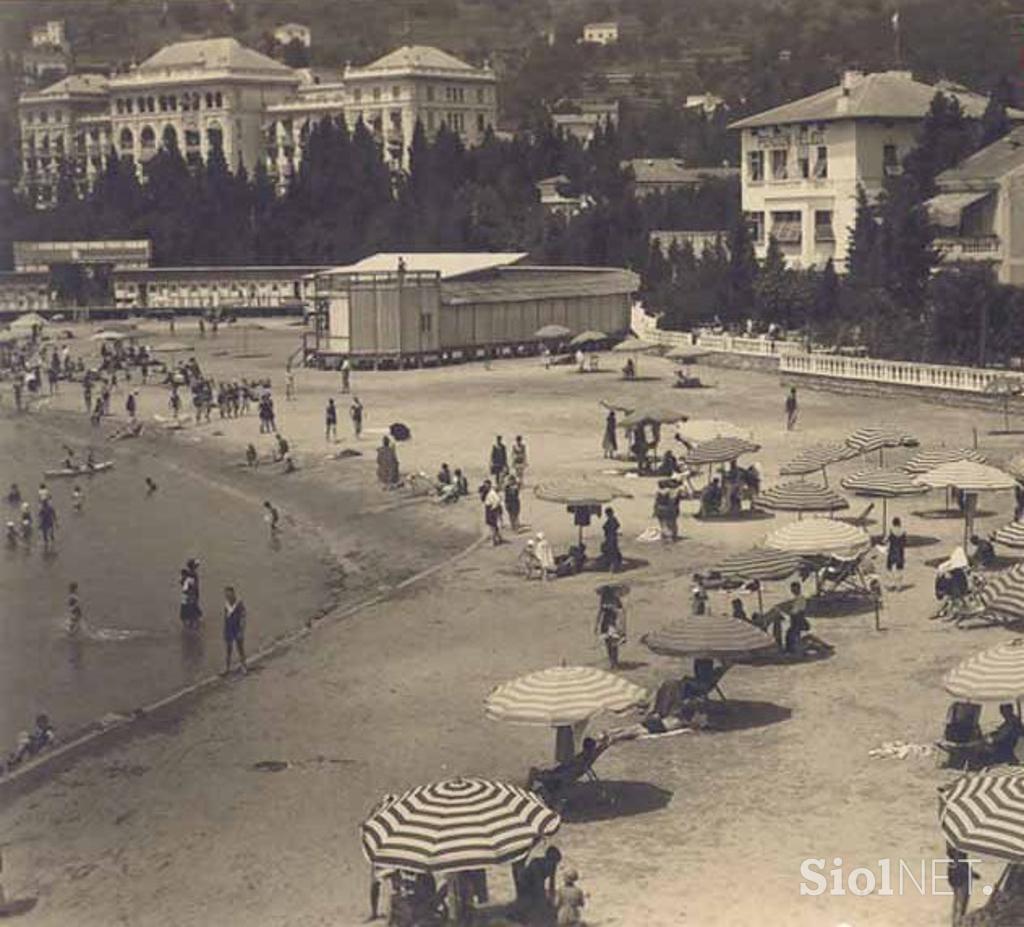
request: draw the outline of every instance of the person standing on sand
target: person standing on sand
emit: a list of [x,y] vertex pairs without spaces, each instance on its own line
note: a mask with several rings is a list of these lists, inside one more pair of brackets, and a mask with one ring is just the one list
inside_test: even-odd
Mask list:
[[621,524],[617,518],[612,507],[607,507],[604,512],[605,516],[605,521],[602,527],[604,538],[602,546],[602,551],[610,571],[614,573],[622,569],[623,565],[623,557],[619,544],[619,535],[621,531]]
[[225,675],[231,672],[232,648],[237,648],[241,672],[246,675],[248,673],[244,643],[247,615],[244,603],[237,595],[233,586],[226,586],[224,592],[225,596],[224,613],[224,625],[223,630],[226,652]]
[[798,409],[797,392],[796,387],[791,387],[790,391],[785,400],[786,430],[791,431],[795,429],[798,416]]
[[196,613],[197,605],[195,589],[196,585],[194,577],[184,567],[180,572],[179,582],[180,586],[180,595],[179,618],[183,627],[189,631],[196,627],[198,619]]
[[520,493],[521,485],[515,474],[511,474],[506,481],[504,489],[504,507],[509,519],[511,529],[514,533],[518,533],[520,529],[520,522],[521,502]]
[[887,548],[886,569],[889,574],[897,580],[899,584],[891,584],[887,587],[895,592],[904,589],[903,574],[905,566],[905,553],[907,541],[907,535],[899,517],[894,517],[892,521],[887,540]]
[[353,401],[350,407],[350,415],[353,427],[354,434],[357,441],[361,436],[364,417],[364,408],[358,397],[354,395]]
[[507,449],[503,442],[502,435],[497,435],[490,453],[490,471],[495,486],[500,489],[505,475],[508,470],[508,456]]
[[503,541],[500,530],[500,523],[503,511],[501,498],[498,493],[496,486],[488,482],[486,493],[483,498],[485,522],[490,531],[493,546],[499,546]]
[[602,447],[604,456],[607,460],[613,458],[617,452],[617,420],[615,410],[609,410],[608,414],[606,418],[604,431],[602,439]]
[[378,480],[384,488],[389,489],[395,488],[400,483],[400,469],[396,451],[389,438],[385,435],[377,452],[377,474]]
[[525,471],[528,465],[528,461],[527,448],[521,435],[516,435],[512,450],[512,469],[518,482],[520,489],[525,485]]
[[77,512],[81,512],[83,508],[83,494],[80,486],[75,485],[72,494],[72,502],[73,510]]
[[271,538],[277,537],[279,530],[279,511],[273,506],[269,500],[265,500],[263,506],[266,511],[265,519],[269,528]]
[[348,358],[345,358],[341,366],[341,379],[342,383],[341,390],[342,394],[350,394],[351,376],[351,364]]
[[333,398],[329,398],[327,404],[325,412],[325,440],[329,442],[332,440],[337,441],[337,410]]

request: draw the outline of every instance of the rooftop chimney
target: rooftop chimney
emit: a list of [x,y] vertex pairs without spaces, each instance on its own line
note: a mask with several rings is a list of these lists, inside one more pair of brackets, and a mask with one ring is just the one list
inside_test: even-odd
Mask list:
[[861,70],[847,70],[843,72],[841,80],[841,87],[844,95],[848,96],[851,90],[863,80],[865,75]]

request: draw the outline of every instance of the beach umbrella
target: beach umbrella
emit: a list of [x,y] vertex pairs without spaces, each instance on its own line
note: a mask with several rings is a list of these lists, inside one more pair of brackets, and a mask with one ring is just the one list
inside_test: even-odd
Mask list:
[[971,461],[979,463],[987,463],[986,458],[978,451],[966,448],[949,448],[941,447],[921,451],[916,454],[901,467],[909,473],[918,474],[925,473],[942,465],[962,461]]
[[765,546],[773,549],[812,556],[844,555],[867,548],[871,543],[869,536],[862,530],[841,521],[818,517],[793,522],[771,533],[765,540]]
[[134,336],[127,333],[105,330],[101,330],[90,336],[90,340],[95,341],[119,341],[129,339]]
[[679,361],[685,363],[691,363],[710,355],[714,352],[707,348],[704,348],[697,345],[679,345],[666,354],[666,358],[675,361]]
[[869,468],[844,477],[841,481],[842,487],[863,496],[881,498],[883,507],[882,521],[883,526],[888,524],[887,511],[887,502],[889,498],[922,494],[927,491],[927,487],[921,486],[905,470],[893,469]]
[[698,444],[717,438],[749,438],[750,430],[725,421],[709,419],[692,419],[677,430],[677,435],[691,444]]
[[372,865],[421,872],[441,874],[516,862],[524,859],[539,841],[556,833],[562,820],[535,794],[517,786],[487,779],[457,778],[417,787],[392,800],[383,802],[361,826],[364,853]]
[[632,410],[619,421],[620,426],[629,429],[648,424],[669,424],[686,421],[688,416],[673,404],[667,401],[645,402]]
[[696,466],[706,464],[710,465],[718,463],[723,463],[736,460],[740,455],[757,452],[761,446],[743,438],[731,437],[717,437],[701,443],[687,453],[684,459],[689,465]]
[[579,542],[582,546],[584,528],[589,524],[591,516],[600,514],[600,507],[617,498],[632,498],[632,494],[602,483],[582,478],[545,481],[537,485],[534,490],[535,496],[543,501],[564,504],[575,517],[575,522],[579,530]]
[[810,512],[832,512],[848,508],[849,502],[829,487],[803,481],[795,481],[778,485],[762,491],[757,497],[756,503],[758,507],[776,511],[790,511],[799,513]]
[[994,541],[1010,548],[1024,548],[1024,523],[1016,521],[1014,521],[996,530],[992,536]]
[[1024,392],[1024,381],[1019,377],[1012,377],[1005,374],[996,374],[986,385],[984,389],[985,394],[999,396],[1002,400],[1004,419],[1004,431],[1010,432],[1009,417],[1009,408],[1010,400]]
[[948,842],[965,853],[994,857],[1016,863],[1024,862],[1024,776],[1019,773],[1000,774],[970,774],[960,777],[940,793],[940,824]]
[[859,455],[878,451],[880,464],[882,460],[882,453],[885,448],[904,447],[915,447],[919,442],[915,437],[903,429],[887,425],[876,425],[858,429],[847,436],[844,442]]
[[12,331],[30,331],[34,326],[47,327],[51,324],[47,320],[47,319],[35,312],[29,312],[21,315],[11,322],[9,326]]
[[640,641],[651,651],[661,655],[702,659],[716,659],[729,662],[734,662],[760,651],[776,648],[776,643],[769,634],[752,624],[726,615],[706,614],[677,620],[660,629],[643,635]]
[[711,571],[719,574],[725,579],[739,580],[744,582],[757,581],[759,612],[764,613],[761,583],[767,581],[779,581],[790,577],[800,569],[804,562],[801,556],[794,553],[766,548],[754,548],[747,551],[731,555],[713,567]]
[[621,677],[594,667],[558,666],[531,673],[494,688],[485,701],[485,715],[492,720],[524,725],[552,727],[556,729],[556,761],[560,762],[571,756],[574,749],[572,726],[586,721],[600,711],[623,712],[647,701],[648,691]]
[[944,688],[956,698],[974,702],[1012,702],[1024,697],[1024,639],[1018,638],[1003,643],[974,655],[963,661],[946,675],[944,681]]
[[1024,620],[1024,564],[1017,564],[989,579],[981,591],[980,597],[986,613],[1011,622]]
[[628,338],[617,344],[612,348],[613,352],[624,353],[641,353],[659,349],[660,345],[637,338]]
[[594,330],[587,330],[576,335],[569,342],[570,346],[585,349],[603,342],[607,341],[609,337],[606,333]]
[[550,324],[542,327],[534,333],[534,337],[539,340],[559,341],[568,338],[571,334],[571,330],[562,325],[554,324]]
[[826,467],[834,463],[850,459],[857,456],[857,451],[843,443],[829,442],[824,442],[811,445],[798,452],[790,461],[780,467],[780,476],[805,476],[820,470],[827,486],[827,476]]
[[[916,477],[916,481],[922,485],[934,488],[955,488],[970,493],[1013,489],[1016,485],[1016,481],[1003,471],[991,465],[962,460],[944,464]],[[972,513],[968,506],[964,506],[964,541],[965,547],[971,529]]]

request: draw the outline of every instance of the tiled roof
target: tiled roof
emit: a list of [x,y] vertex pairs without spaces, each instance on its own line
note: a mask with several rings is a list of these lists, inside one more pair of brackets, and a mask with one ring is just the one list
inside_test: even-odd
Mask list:
[[75,74],[70,75],[43,89],[27,95],[47,97],[48,96],[59,97],[81,95],[101,95],[106,93],[108,88],[108,81],[105,76],[92,74]]
[[202,68],[224,70],[260,71],[280,76],[293,75],[293,71],[285,65],[243,45],[233,37],[217,38],[179,42],[164,47],[139,65],[138,71],[172,69],[170,70]]
[[937,179],[939,187],[956,186],[963,183],[983,181],[994,181],[1011,171],[1024,166],[1024,127],[1018,127],[1003,137],[975,153],[956,166],[941,173]]
[[430,46],[402,46],[360,69],[365,70],[424,69],[462,70],[473,73],[477,70],[473,66],[438,48]]
[[[987,97],[972,92],[930,85],[913,79],[908,71],[887,71],[861,75],[853,81],[847,95],[841,84],[809,96],[734,122],[729,128],[737,129],[810,122],[871,118],[894,119],[919,119],[925,116],[936,93],[940,91],[957,98],[968,116],[980,117],[987,104]],[[1024,111],[1010,110],[1012,118],[1024,119]]]

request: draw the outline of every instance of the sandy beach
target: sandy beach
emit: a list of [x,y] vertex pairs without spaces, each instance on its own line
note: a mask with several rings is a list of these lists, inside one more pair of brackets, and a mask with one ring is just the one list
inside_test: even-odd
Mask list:
[[[40,904],[22,923],[37,925],[350,925],[366,918],[367,874],[357,827],[380,795],[457,773],[524,781],[528,767],[552,760],[552,731],[486,721],[481,704],[492,687],[525,672],[564,662],[603,665],[603,654],[592,634],[595,576],[590,574],[545,584],[523,581],[514,564],[527,534],[499,547],[477,544],[484,522],[474,494],[450,509],[375,486],[372,449],[391,422],[407,423],[414,437],[399,447],[401,468],[434,474],[442,461],[467,469],[472,489],[482,480],[493,436],[525,436],[530,458],[522,519],[563,550],[576,533],[563,507],[535,500],[529,487],[541,479],[625,468],[602,459],[600,401],[673,395],[696,418],[721,418],[750,429],[770,486],[777,481],[779,465],[808,443],[840,439],[857,426],[891,421],[913,431],[923,445],[971,446],[998,458],[1016,451],[1015,437],[988,434],[1002,427],[1000,414],[906,400],[801,391],[798,430],[784,430],[784,390],[775,374],[700,367],[709,389],[670,392],[671,364],[643,358],[638,382],[621,381],[618,358],[605,355],[602,372],[586,376],[529,359],[421,370],[354,373],[354,390],[367,408],[367,435],[353,441],[337,373],[298,370],[296,400],[284,398],[284,362],[297,345],[298,330],[277,322],[241,341],[229,333],[200,341],[182,326],[175,337],[196,342],[199,362],[216,378],[268,373],[274,380],[279,427],[292,444],[299,471],[285,476],[277,465],[251,473],[238,468],[247,442],[260,438],[254,416],[163,433],[152,415],[168,415],[164,389],[142,389],[143,439],[190,473],[206,474],[252,499],[271,498],[330,548],[350,579],[346,608],[366,599],[365,608],[324,617],[311,632],[245,678],[231,679],[126,737],[98,745],[32,788],[0,784],[5,889],[9,895],[37,894]],[[798,665],[733,667],[723,683],[730,702],[721,730],[614,746],[597,764],[605,791],[583,786],[555,842],[580,874],[592,925],[887,925],[947,923],[950,897],[913,890],[887,897],[800,896],[800,862],[813,856],[877,870],[880,858],[916,867],[944,854],[935,789],[953,777],[930,756],[876,760],[868,752],[888,740],[929,745],[940,735],[948,701],[941,675],[964,656],[1008,638],[1004,630],[961,631],[934,620],[933,560],[947,555],[962,533],[961,521],[937,516],[941,492],[889,505],[913,536],[905,591],[886,594],[880,633],[865,602],[811,607],[813,629],[837,648],[832,659]],[[618,503],[625,554],[644,563],[626,576],[632,587],[624,675],[650,688],[682,667],[639,646],[639,635],[687,612],[689,575],[729,553],[751,546],[795,515],[722,523],[695,522],[688,502],[679,544],[664,546],[635,540],[650,524],[654,482],[603,474],[634,495]],[[30,413],[44,425],[81,408],[80,391],[74,386]],[[1012,518],[1012,493],[982,499],[985,531]],[[339,405],[339,443],[324,442],[322,408],[332,394]],[[850,461],[830,470],[830,484],[873,460]],[[505,874],[491,883],[498,901],[511,897]],[[362,457],[327,459],[343,446],[362,450]],[[784,589],[771,583],[765,600],[778,602]],[[711,607],[724,611],[729,600],[717,592]],[[911,452],[893,451],[885,463],[899,463]],[[595,731],[620,721],[595,718]],[[850,497],[853,513],[869,501]]]

